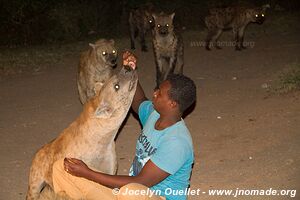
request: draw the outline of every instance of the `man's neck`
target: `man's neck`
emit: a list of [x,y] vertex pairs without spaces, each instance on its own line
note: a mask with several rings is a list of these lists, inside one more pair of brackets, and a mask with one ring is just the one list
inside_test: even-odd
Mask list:
[[169,115],[163,116],[165,115],[160,115],[160,118],[156,121],[155,125],[155,129],[158,130],[162,130],[169,127],[173,125],[179,121],[181,120],[181,115]]

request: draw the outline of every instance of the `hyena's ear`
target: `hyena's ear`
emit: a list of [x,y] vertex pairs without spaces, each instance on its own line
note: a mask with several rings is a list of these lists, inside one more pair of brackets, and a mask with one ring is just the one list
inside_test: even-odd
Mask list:
[[157,18],[157,14],[156,13],[152,13],[152,16],[155,21]]
[[101,118],[105,119],[110,118],[113,112],[113,110],[109,104],[105,102],[102,101],[98,107],[97,108],[95,112],[96,119],[97,118]]
[[96,96],[101,89],[104,84],[104,80],[103,82],[96,82],[93,91],[94,89],[94,93]]
[[93,48],[94,50],[96,46],[96,45],[91,43],[89,43],[89,46]]
[[172,20],[174,19],[175,13],[173,12],[170,16]]
[[112,39],[110,39],[109,42],[113,45],[115,45],[115,41]]
[[266,4],[262,6],[262,9],[264,13],[269,7],[270,9],[270,4]]

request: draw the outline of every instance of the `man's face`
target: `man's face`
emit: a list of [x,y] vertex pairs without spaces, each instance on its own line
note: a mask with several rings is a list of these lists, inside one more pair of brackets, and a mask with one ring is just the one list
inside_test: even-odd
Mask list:
[[158,89],[157,88],[153,94],[153,101],[154,109],[158,112],[160,113],[164,111],[169,109],[169,104],[170,104],[172,100],[169,98],[169,94],[168,93],[171,87],[171,85],[169,81],[163,81],[160,85]]

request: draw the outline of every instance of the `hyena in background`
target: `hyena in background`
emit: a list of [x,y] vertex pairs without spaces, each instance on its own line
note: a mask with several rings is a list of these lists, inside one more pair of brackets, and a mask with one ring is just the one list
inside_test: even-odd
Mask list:
[[165,80],[170,73],[178,73],[183,74],[184,56],[184,47],[182,38],[180,34],[174,30],[173,20],[175,15],[175,12],[169,15],[164,13],[160,13],[159,15],[153,14],[154,22],[155,22],[155,26],[153,30],[153,47],[156,66],[156,89],[161,82]]
[[218,44],[218,39],[223,31],[227,29],[232,29],[234,37],[235,45],[236,50],[241,50],[247,48],[243,44],[244,38],[244,34],[246,26],[250,23],[255,23],[262,24],[265,19],[265,12],[267,8],[271,8],[268,4],[261,7],[254,7],[254,8],[238,6],[221,8],[213,8],[209,10],[209,15],[205,17],[205,23],[208,29],[208,33],[206,41],[206,50],[210,50],[213,45],[218,49],[222,49]]
[[117,51],[115,45],[114,39],[106,40],[108,39],[100,39],[93,44],[89,44],[90,48],[88,50],[81,53],[78,70],[77,83],[78,90],[81,103],[84,104],[98,93],[107,80],[113,75],[113,69],[116,68],[117,62]]
[[152,13],[154,13],[154,7],[152,4],[148,3],[136,9],[131,11],[129,15],[130,38],[131,40],[131,49],[135,49],[135,45],[134,41],[137,36],[139,36],[140,41],[141,45],[141,50],[145,52],[147,51],[147,48],[145,39],[146,33],[150,31],[153,27],[153,20]]

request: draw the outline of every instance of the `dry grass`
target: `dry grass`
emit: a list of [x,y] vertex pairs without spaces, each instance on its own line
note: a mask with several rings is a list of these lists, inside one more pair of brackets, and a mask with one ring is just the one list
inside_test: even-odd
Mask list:
[[300,63],[294,63],[287,65],[287,72],[283,72],[283,73],[284,74],[280,75],[279,80],[280,83],[277,89],[278,92],[282,93],[286,93],[297,90],[300,90]]
[[37,46],[26,47],[6,48],[0,48],[0,76],[7,75],[13,75],[23,73],[38,73],[49,67],[53,66],[63,61],[66,57],[71,56],[75,56],[73,55],[78,53],[82,47],[83,49],[83,43],[78,43],[74,44],[59,45]]

